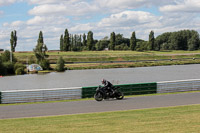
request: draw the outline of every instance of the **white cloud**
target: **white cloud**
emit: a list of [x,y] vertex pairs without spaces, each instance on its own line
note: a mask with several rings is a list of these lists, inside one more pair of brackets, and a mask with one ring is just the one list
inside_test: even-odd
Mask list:
[[58,15],[56,14],[63,15],[76,16],[85,15],[89,13],[92,14],[94,11],[95,13],[100,10],[99,9],[97,5],[93,5],[89,3],[82,1],[77,2],[77,4],[74,0],[73,3],[71,0],[69,1],[61,2],[57,2],[57,4],[54,0],[55,3],[51,2],[53,3],[49,2],[48,4],[43,4],[36,6],[28,12],[30,13],[28,14],[35,15]]
[[167,5],[160,7],[160,11],[165,12],[186,12],[191,13],[189,12],[193,13],[196,12],[200,12],[200,1],[198,0],[185,0],[181,1],[177,1],[175,4],[171,5]]
[[40,5],[45,4],[56,4],[65,2],[70,3],[75,3],[79,1],[82,1],[80,0],[58,0],[60,1],[56,0],[29,0],[29,3],[32,4],[36,4]]
[[11,23],[11,27],[19,27],[25,24],[24,23],[23,21],[15,21]]
[[29,14],[34,15],[40,15],[53,14],[51,13],[58,14],[66,11],[66,7],[65,6],[61,4],[58,5],[54,4],[56,5],[44,4],[46,5],[42,5],[34,7],[33,9],[29,11]]
[[15,3],[17,0],[0,0],[0,6],[3,6]]
[[59,27],[61,25],[65,25],[70,22],[69,19],[61,16],[35,16],[35,17],[31,19],[26,22],[27,25],[40,26],[52,26]]
[[105,18],[98,24],[103,27],[103,26],[118,27],[134,26],[139,25],[146,23],[148,23],[156,20],[157,18],[157,17],[150,13],[141,11],[123,11],[123,12],[116,14],[111,15],[109,18]]
[[169,4],[173,2],[173,0],[95,0],[96,3],[102,8],[106,8],[112,12],[119,11],[126,9],[136,9],[142,7],[158,6],[160,5]]
[[86,24],[77,24],[76,26],[72,27],[68,30],[70,30],[70,32],[79,33],[80,35],[81,31],[83,33],[89,32],[88,31],[96,29],[95,28],[95,26],[90,23]]

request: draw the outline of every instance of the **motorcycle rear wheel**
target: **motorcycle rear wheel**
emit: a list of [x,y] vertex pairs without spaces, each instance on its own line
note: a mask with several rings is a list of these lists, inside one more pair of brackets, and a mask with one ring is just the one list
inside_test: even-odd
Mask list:
[[103,94],[99,92],[95,93],[94,97],[96,101],[102,101],[103,99]]

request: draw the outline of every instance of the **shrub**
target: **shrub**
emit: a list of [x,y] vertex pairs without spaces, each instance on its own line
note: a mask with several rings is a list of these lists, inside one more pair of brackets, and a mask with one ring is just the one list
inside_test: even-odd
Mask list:
[[[2,55],[2,57],[1,57],[3,62],[9,62],[10,60],[10,51],[6,50]],[[15,57],[13,53],[12,55],[12,62],[17,62],[17,59]]]
[[5,68],[5,74],[15,74],[14,69],[14,64],[10,62],[4,62],[3,64]]
[[21,68],[17,68],[15,71],[15,74],[17,75],[21,75],[26,73],[25,72],[24,69],[20,67]]
[[41,61],[39,65],[44,69],[42,70],[50,70],[50,65],[49,60],[45,59]]
[[6,71],[1,59],[1,55],[0,58],[0,75],[5,75],[5,71]]
[[20,63],[16,63],[14,66],[14,70],[16,75],[18,75],[25,74],[25,71],[24,71],[26,67],[22,64]]
[[56,71],[60,72],[65,70],[65,62],[63,58],[61,57],[60,57],[57,62],[56,69]]
[[35,60],[34,56],[30,56],[28,60],[28,64],[32,64],[36,63],[36,58]]
[[115,50],[129,50],[129,48],[127,44],[123,43],[119,45],[117,45],[115,46]]

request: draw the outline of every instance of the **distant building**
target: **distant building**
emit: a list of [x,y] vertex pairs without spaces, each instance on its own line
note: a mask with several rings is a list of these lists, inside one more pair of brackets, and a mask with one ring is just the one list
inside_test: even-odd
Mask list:
[[27,68],[29,72],[35,71],[39,71],[43,70],[41,66],[37,64],[32,64],[27,67]]
[[0,51],[4,51],[4,49],[0,49]]

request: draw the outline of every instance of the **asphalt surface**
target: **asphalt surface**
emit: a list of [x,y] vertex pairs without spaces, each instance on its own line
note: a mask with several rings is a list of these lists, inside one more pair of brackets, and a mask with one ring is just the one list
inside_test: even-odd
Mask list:
[[125,98],[124,100],[116,100],[112,99],[104,101],[98,102],[94,100],[83,101],[65,102],[52,103],[34,104],[20,105],[16,105],[0,106],[0,119],[19,118],[33,117],[50,116],[62,115],[77,114],[89,113],[102,112],[116,111],[131,110],[141,109],[154,108],[164,107],[175,106],[189,105],[196,104],[200,104],[200,92],[195,92],[197,93],[186,93],[178,94],[162,95],[146,96]]

